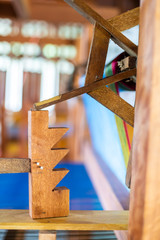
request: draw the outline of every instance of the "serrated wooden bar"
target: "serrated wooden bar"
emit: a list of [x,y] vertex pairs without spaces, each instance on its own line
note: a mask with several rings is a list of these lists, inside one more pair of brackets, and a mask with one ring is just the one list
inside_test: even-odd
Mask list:
[[56,169],[54,168],[62,159],[68,152],[68,149],[54,149],[54,145],[59,141],[68,130],[67,128],[48,128],[48,111],[29,111],[28,116],[28,134],[29,156],[31,160],[31,172],[29,175],[29,213],[32,218],[42,218],[57,217],[68,216],[69,212],[69,189],[62,187],[56,187],[58,183],[62,180],[69,171],[66,169]]

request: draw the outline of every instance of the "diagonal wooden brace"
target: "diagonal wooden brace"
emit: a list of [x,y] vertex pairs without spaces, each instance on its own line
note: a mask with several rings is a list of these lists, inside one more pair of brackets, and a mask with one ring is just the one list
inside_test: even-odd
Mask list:
[[95,24],[97,23],[103,28],[111,35],[111,39],[118,45],[123,49],[130,55],[133,56],[137,56],[137,46],[126,37],[119,31],[115,28],[107,21],[91,8],[83,1],[81,0],[63,0],[66,2],[83,16],[89,21],[93,24]]

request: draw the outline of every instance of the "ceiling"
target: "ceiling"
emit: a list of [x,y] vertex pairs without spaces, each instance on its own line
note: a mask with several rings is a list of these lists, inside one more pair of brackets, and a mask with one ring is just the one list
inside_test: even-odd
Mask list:
[[[84,18],[62,0],[0,0],[0,18],[5,18],[30,19],[34,19],[43,20],[56,23],[77,22],[85,23],[86,19]],[[107,19],[127,10],[131,9],[138,6],[139,0],[120,0],[122,1],[116,0],[88,0],[84,2],[86,2],[100,14],[106,19]]]

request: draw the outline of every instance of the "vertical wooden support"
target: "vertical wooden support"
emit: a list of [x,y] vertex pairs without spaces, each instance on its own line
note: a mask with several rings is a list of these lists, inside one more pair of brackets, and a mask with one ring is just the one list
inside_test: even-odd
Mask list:
[[156,240],[160,239],[160,192],[159,188],[160,182],[160,70],[159,72],[160,59],[160,0],[141,0],[140,23],[140,37],[138,59],[138,73],[135,115],[135,123],[133,143],[132,166],[131,198],[130,210],[129,233],[129,240],[148,240],[152,239]]
[[41,218],[54,217],[67,216],[69,213],[69,190],[64,187],[56,187],[57,185],[64,177],[68,173],[68,169],[53,169],[62,159],[68,152],[68,149],[53,149],[54,145],[58,142],[67,131],[67,128],[48,128],[48,111],[29,111],[28,118],[29,119],[28,126],[28,131],[29,157],[31,160],[31,172],[29,175],[29,210],[31,218]]
[[39,240],[56,240],[56,231],[40,231],[39,234]]
[[91,83],[97,80],[97,79],[101,79],[103,76],[103,75],[108,48],[110,36],[107,31],[103,29],[100,25],[96,23],[94,27],[94,33],[91,46],[87,69],[86,75],[86,79],[85,83],[86,85]]

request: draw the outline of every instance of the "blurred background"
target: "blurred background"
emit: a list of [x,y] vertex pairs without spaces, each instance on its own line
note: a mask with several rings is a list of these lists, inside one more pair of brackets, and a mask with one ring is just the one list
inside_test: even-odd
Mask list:
[[[62,0],[0,0],[0,157],[17,158],[28,158],[28,141],[27,137],[28,119],[28,110],[32,108],[34,103],[43,100],[53,97],[84,85],[85,73],[93,32],[93,26],[84,18]],[[48,108],[49,112],[49,126],[69,127],[69,131],[59,143],[59,147],[69,148],[70,152],[60,164],[67,168],[71,171],[60,184],[70,188],[70,208],[78,210],[115,210],[128,209],[129,199],[129,191],[125,185],[125,177],[133,133],[133,129],[96,101],[87,95],[83,95]],[[28,209],[28,174],[0,174],[0,209]],[[86,2],[104,18],[109,19],[139,5],[139,1],[135,0],[87,0]],[[135,88],[128,88],[117,85],[119,95],[134,106],[135,96]],[[106,61],[106,66],[123,51],[111,41]],[[124,32],[125,35],[138,45],[138,26]],[[107,233],[93,233],[95,239],[117,239],[112,232]],[[0,238],[13,239],[13,231],[9,238],[6,232],[1,232]],[[25,239],[36,239],[36,233],[25,234]],[[59,232],[59,239],[64,239],[64,235]],[[18,239],[24,239],[24,234],[20,234]],[[74,236],[69,236],[73,239],[79,239]],[[118,239],[123,239],[118,233]],[[103,76],[107,76],[106,69]],[[89,239],[83,235],[83,239]],[[90,235],[89,240],[94,237]]]

